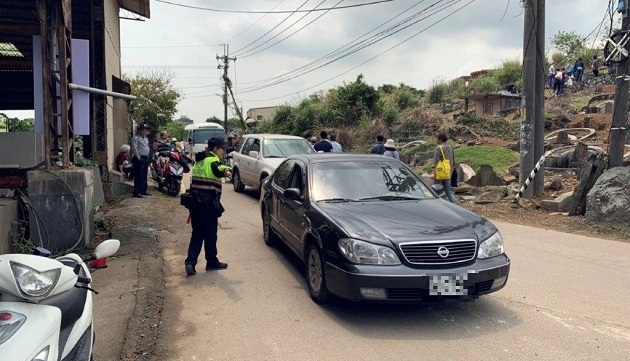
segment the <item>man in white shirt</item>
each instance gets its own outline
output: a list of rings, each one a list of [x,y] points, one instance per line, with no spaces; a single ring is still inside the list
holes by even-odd
[[[331,135],[330,138],[330,143],[331,143],[333,147],[332,152],[339,153],[343,152],[342,151],[342,147],[341,144],[336,141],[336,137],[335,135]]]
[[[137,135],[132,138],[130,144],[131,146],[132,160],[134,167],[134,189],[133,196],[137,198],[142,198],[142,195],[148,195],[148,186],[147,181],[150,149],[149,146],[149,142],[147,137],[149,132],[148,128],[146,124],[139,124],[137,131]]]

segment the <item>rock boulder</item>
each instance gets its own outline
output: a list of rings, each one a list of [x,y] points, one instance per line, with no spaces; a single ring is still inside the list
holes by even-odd
[[[594,186],[588,193],[586,203],[586,220],[594,222],[612,222],[626,224],[630,224],[630,186],[630,167],[617,167],[604,172],[597,180]]]

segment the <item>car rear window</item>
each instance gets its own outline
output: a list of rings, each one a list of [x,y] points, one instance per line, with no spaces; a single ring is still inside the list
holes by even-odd
[[[376,197],[396,197],[414,199],[434,198],[433,194],[421,181],[418,176],[414,174],[400,162],[371,162],[361,161],[349,162],[329,162],[315,163],[312,167],[312,201],[335,199],[359,200]]]
[[[265,139],[263,143],[263,155],[267,158],[285,158],[292,155],[314,153],[313,149],[305,139]]]

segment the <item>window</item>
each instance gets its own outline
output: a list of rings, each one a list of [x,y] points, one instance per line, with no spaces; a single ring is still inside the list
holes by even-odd
[[[254,141],[254,138],[248,138],[243,144],[239,152],[242,154],[248,154]]]
[[[296,165],[293,170],[291,177],[291,182],[288,188],[294,188],[298,189],[303,192],[302,193],[303,195],[304,189],[304,183],[302,167],[300,165]]]
[[[283,189],[287,188],[287,182],[289,181],[291,173],[295,163],[292,159],[284,162],[278,167],[274,173],[273,183],[279,187]]]
[[[193,143],[198,144],[206,143],[209,139],[214,137],[221,138],[225,141],[227,137],[224,130],[219,128],[203,128],[194,130],[192,135]]]
[[[259,121],[262,121],[263,120],[263,116],[261,115],[257,115],[256,119]]]
[[[256,151],[256,152],[260,153],[261,146],[260,145],[260,139],[255,139],[251,148],[248,153],[252,151]]]

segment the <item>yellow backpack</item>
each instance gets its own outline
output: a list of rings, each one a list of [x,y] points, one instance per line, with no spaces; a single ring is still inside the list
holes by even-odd
[[[450,180],[452,172],[451,167],[450,160],[445,157],[445,154],[442,146],[439,146],[442,155],[442,159],[437,164],[435,170],[435,179],[439,181],[444,180]]]

